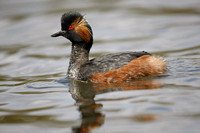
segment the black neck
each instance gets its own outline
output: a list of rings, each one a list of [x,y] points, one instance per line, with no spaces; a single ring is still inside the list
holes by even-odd
[[[78,78],[78,74],[81,66],[86,63],[89,63],[89,53],[90,49],[87,49],[86,44],[74,44],[73,42],[72,47],[72,48],[70,60],[68,69],[68,73],[67,73],[70,78]]]

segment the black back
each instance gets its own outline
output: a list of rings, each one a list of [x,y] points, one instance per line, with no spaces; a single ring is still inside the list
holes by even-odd
[[[91,60],[90,59],[90,63],[85,64],[81,67],[80,72],[78,78],[78,79],[83,80],[88,80],[88,77],[93,75],[97,73],[103,73],[107,72],[111,70],[117,69],[123,66],[128,64],[129,63],[134,59],[135,59],[144,55],[152,55],[144,51],[140,51],[142,52],[128,52],[109,54],[98,57]]]

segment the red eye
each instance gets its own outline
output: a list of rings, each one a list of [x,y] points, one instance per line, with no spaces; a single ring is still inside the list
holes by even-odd
[[[70,25],[68,30],[72,30],[74,28],[71,26]]]

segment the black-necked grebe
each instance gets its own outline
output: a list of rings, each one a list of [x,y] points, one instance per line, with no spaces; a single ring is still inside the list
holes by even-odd
[[[71,11],[62,15],[61,22],[61,31],[58,32],[50,36],[55,37],[62,36],[68,38],[72,43],[72,48],[69,66],[67,74],[69,78],[73,78],[78,80],[95,82],[96,83],[112,83],[126,81],[133,79],[161,74],[166,73],[166,65],[161,57],[155,56],[143,51],[141,52],[126,52],[113,54],[109,54],[105,55],[89,60],[89,53],[93,43],[93,35],[92,30],[86,19],[78,12]]]

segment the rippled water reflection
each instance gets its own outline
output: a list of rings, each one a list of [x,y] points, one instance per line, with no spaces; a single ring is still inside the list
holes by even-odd
[[[0,129],[3,133],[19,132],[48,132],[52,133],[56,132],[114,132],[154,132],[195,133],[199,132],[200,114],[200,77],[200,19],[199,0],[175,0],[163,1],[155,0],[149,1],[145,0],[141,1],[129,0],[88,0],[84,1],[62,0],[57,1],[49,0],[37,1],[29,0],[30,1],[21,0],[13,1],[9,0],[0,0],[0,26],[1,30],[0,35],[1,39],[0,46]],[[66,70],[68,66],[69,57],[71,49],[70,42],[63,38],[56,39],[49,36],[60,28],[60,17],[65,11],[76,10],[86,14],[86,17],[93,28],[95,43],[91,51],[91,58],[107,53],[126,51],[130,51],[145,50],[163,56],[168,63],[168,70],[167,74],[146,79],[139,80],[127,83],[103,85],[84,83],[65,79]]]

